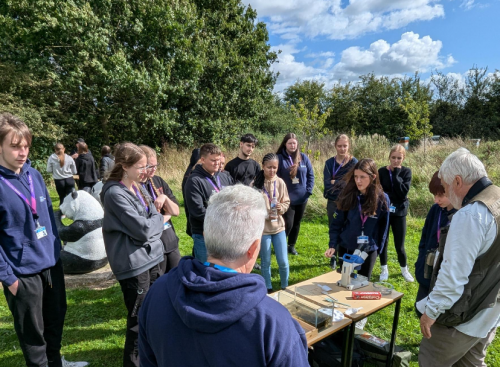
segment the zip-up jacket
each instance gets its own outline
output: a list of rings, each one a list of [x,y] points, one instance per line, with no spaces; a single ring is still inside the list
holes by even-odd
[[[5,182],[0,181],[0,280],[4,286],[10,286],[17,280],[18,276],[36,274],[55,265],[60,256],[61,242],[57,230],[51,200],[41,174],[31,167],[31,162],[27,160],[19,175],[0,165],[0,174],[16,188],[31,202],[31,196],[27,172],[31,176],[34,187],[36,202],[36,208],[40,225],[46,228],[47,236],[37,239],[35,231],[37,227],[31,210],[25,201],[18,196]]]
[[[312,194],[314,185],[314,172],[310,161],[306,154],[300,153],[301,157],[301,161],[297,170],[296,178],[300,179],[298,184],[293,184],[292,179],[290,176],[290,169],[291,165],[290,158],[285,149],[278,154],[279,164],[277,175],[285,182],[291,202],[291,205],[300,205],[305,203]]]
[[[329,230],[329,248],[337,248],[339,245],[349,250],[355,250],[358,246],[356,237],[361,236],[362,228],[361,215],[358,204],[354,208],[348,211],[337,210],[334,215]],[[385,204],[380,201],[375,215],[368,217],[364,225],[363,234],[369,237],[369,243],[365,246],[364,251],[369,252],[377,250],[379,254],[382,250],[387,236],[389,221],[389,214],[388,210],[389,204],[389,199],[387,194],[383,194],[387,203]],[[361,194],[361,206],[364,202],[364,196]]]
[[[79,155],[76,159],[76,167],[78,172],[80,184],[83,183],[96,183],[98,180],[98,176],[94,159],[91,153],[87,151],[87,153]]]
[[[407,196],[411,185],[412,174],[411,169],[407,167],[395,168],[392,172],[392,181],[391,176],[387,167],[382,167],[378,170],[380,183],[385,193],[389,195],[390,202],[395,208],[395,212],[389,215],[401,217],[407,215],[409,206],[409,201]]]
[[[340,193],[345,186],[345,182],[343,180],[344,176],[353,168],[358,161],[354,156],[347,163],[340,167],[340,164],[336,161],[334,156],[326,161],[323,173],[324,177],[324,197],[329,200],[336,201]],[[331,179],[335,179],[335,180],[335,184],[331,184]],[[335,171],[337,171],[335,174],[335,178],[333,176]]]
[[[140,189],[150,209],[147,211],[138,197],[117,181],[107,181],[101,191],[101,201],[104,207],[103,230],[103,237],[108,258],[111,268],[117,280],[121,280],[137,276],[162,261],[164,253],[161,238],[163,231],[163,217],[156,209],[148,193],[141,186]]]
[[[210,196],[218,191],[213,187],[218,185],[217,177],[218,177],[221,185],[218,189],[219,190],[234,183],[230,175],[224,172],[216,172],[213,176],[203,169],[202,165],[197,165],[192,172],[187,181],[184,189],[185,201],[188,210],[191,229],[193,234],[203,234],[203,226],[206,210]]]

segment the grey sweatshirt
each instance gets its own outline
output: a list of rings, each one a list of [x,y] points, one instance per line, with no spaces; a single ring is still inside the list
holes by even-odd
[[[54,152],[48,159],[46,171],[52,173],[53,178],[56,180],[65,179],[77,174],[76,166],[74,161],[72,157],[65,154],[64,165],[61,167],[59,158]]]
[[[149,205],[148,213],[138,197],[117,181],[107,181],[103,187],[100,195],[104,208],[104,215],[102,228],[105,247],[111,268],[118,281],[136,276],[151,268],[163,260],[163,245],[161,238],[163,231],[163,217],[156,209],[147,193],[140,188]]]

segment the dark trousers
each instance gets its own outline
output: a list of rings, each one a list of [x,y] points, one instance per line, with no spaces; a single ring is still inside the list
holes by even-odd
[[[358,272],[358,274],[365,276],[370,280],[373,268],[376,262],[377,256],[377,251],[373,251],[368,253],[368,257],[366,258],[364,262],[361,266],[361,268]],[[342,258],[344,254],[353,254],[355,250],[349,250],[343,247],[344,246],[339,246],[338,250],[338,254],[340,263],[341,268],[342,267],[342,263],[340,259]]]
[[[83,190],[89,193],[90,193],[92,188],[96,183],[97,182],[82,182],[80,179],[78,182],[78,188],[79,190]]]
[[[181,258],[181,255],[178,248],[173,251],[164,254],[164,260],[159,264],[161,273],[161,275],[168,273],[171,270],[177,266]]]
[[[332,220],[333,222],[333,216],[336,211],[337,207],[336,202],[332,200],[328,199],[327,204],[327,213],[329,228],[331,225]],[[330,260],[330,265],[332,266],[336,264],[337,262],[337,252]]]
[[[60,205],[62,204],[65,197],[70,194],[75,187],[75,182],[72,176],[68,178],[62,179],[56,179],[54,180],[57,192],[59,197]]]
[[[22,276],[18,278],[18,290],[15,296],[9,291],[8,287],[4,286],[4,294],[14,319],[14,326],[26,363],[27,367],[62,367],[60,352],[64,321],[67,307],[63,269],[61,259],[52,267],[34,275]]]
[[[138,324],[138,316],[140,307],[150,287],[161,274],[160,265],[158,264],[150,269],[135,277],[125,279],[119,281],[123,295],[126,308],[128,312],[127,315],[126,338],[124,347],[123,362],[123,367],[139,367],[138,336],[139,325]]]
[[[399,217],[391,215],[389,219],[389,225],[392,230],[396,252],[398,257],[398,261],[401,267],[407,266],[407,256],[405,250],[405,239],[407,227],[406,222],[406,216]],[[387,252],[389,236],[389,232],[383,250],[380,254],[380,261],[381,265],[387,265]]]
[[[285,232],[288,238],[288,246],[295,246],[299,234],[301,221],[303,217],[307,203],[308,202],[298,205],[291,205],[287,211],[283,216],[285,223]]]

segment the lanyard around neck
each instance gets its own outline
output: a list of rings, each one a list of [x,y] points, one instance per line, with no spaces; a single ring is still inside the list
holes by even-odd
[[[333,172],[332,176],[334,179],[337,173],[343,166],[347,158],[347,157],[345,158],[336,170],[335,169],[336,163],[337,165],[336,157],[334,157],[334,160],[332,172]]]
[[[36,220],[38,219],[36,199],[34,186],[32,177],[29,173],[29,172],[25,172],[28,178],[28,182],[30,191],[31,200],[29,201],[26,196],[17,189],[10,181],[6,179],[1,175],[0,176],[0,180],[3,182],[19,196],[28,206],[32,212],[34,219]]]
[[[220,178],[219,174],[218,176],[217,174],[217,185],[208,177],[206,177],[206,178],[213,187],[217,193],[219,193],[221,189]]]
[[[272,199],[265,187],[264,185],[263,188],[263,189],[269,199],[270,203],[272,200]],[[274,181],[274,185],[273,198],[277,197],[276,196],[276,181]]]
[[[363,214],[360,200],[360,196],[358,196],[358,205],[361,221],[362,225],[362,229],[364,229],[364,226],[369,216],[364,214]]]

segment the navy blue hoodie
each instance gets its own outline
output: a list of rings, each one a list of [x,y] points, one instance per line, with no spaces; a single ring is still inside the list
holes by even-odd
[[[361,235],[362,227],[360,212],[357,204],[354,208],[346,212],[337,209],[333,217],[329,230],[329,248],[337,248],[339,245],[349,250],[355,250],[358,246],[357,241],[357,237]],[[369,216],[364,225],[364,235],[369,237],[369,242],[364,251],[369,252],[377,250],[379,254],[382,250],[387,236],[389,221],[389,198],[387,194],[384,194],[387,204],[384,205],[380,200],[375,216]],[[363,195],[361,195],[361,204],[364,203]]]
[[[285,149],[278,154],[279,164],[277,174],[286,184],[291,203],[291,205],[300,205],[306,203],[313,190],[314,184],[314,172],[310,160],[305,154],[301,153],[301,161],[297,170],[297,178],[299,179],[299,183],[293,185],[290,175],[290,169],[291,165],[290,158]]]
[[[345,186],[344,176],[355,166],[358,161],[355,157],[352,157],[347,163],[340,167],[340,163],[336,162],[336,157],[332,157],[326,161],[323,174],[324,178],[324,197],[329,200],[336,201],[340,193]],[[336,170],[335,179],[335,184],[331,184],[331,180],[334,179],[333,174]]]
[[[141,307],[139,318],[139,348],[141,367],[232,366],[278,366],[283,367],[308,366],[307,355],[307,344],[304,332],[297,322],[293,320],[288,310],[276,301],[267,296],[267,291],[263,278],[256,274],[229,273],[207,266],[189,256],[180,260],[179,265],[154,283]]]
[[[19,175],[0,165],[0,174],[30,200],[31,196],[27,174],[28,171],[34,184],[36,203],[36,208],[38,213],[40,225],[45,227],[48,235],[38,240],[35,233],[36,226],[31,210],[24,200],[19,197],[5,182],[0,181],[0,280],[4,286],[11,286],[20,275],[36,274],[47,268],[54,266],[60,257],[61,244],[55,223],[51,200],[41,174],[31,167],[31,162],[27,160]]]
[[[419,251],[417,260],[415,264],[415,274],[417,282],[424,287],[429,288],[431,279],[425,279],[424,274],[425,258],[428,250],[436,249],[438,246],[437,231],[447,225],[450,220],[449,216],[453,215],[458,210],[454,209],[449,211],[445,208],[441,208],[438,204],[433,204],[427,215],[424,226],[422,230],[421,239],[419,245]],[[439,215],[441,212],[441,218]],[[437,223],[439,218],[439,224]]]

